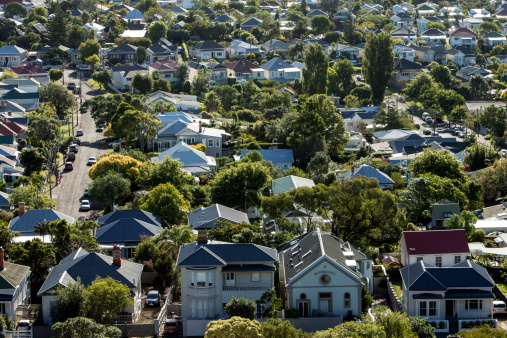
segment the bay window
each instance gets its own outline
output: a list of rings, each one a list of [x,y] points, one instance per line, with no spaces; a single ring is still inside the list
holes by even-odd
[[[213,286],[213,271],[192,271],[190,274],[190,287],[209,287]]]

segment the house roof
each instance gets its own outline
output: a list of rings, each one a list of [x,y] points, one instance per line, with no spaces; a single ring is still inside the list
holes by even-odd
[[[415,133],[411,131],[407,131],[398,129],[391,129],[391,130],[375,132],[372,134],[378,139],[399,139],[410,135]]]
[[[111,256],[93,252],[88,252],[80,247],[79,249],[63,259],[60,263],[51,270],[43,285],[39,291],[37,296],[41,296],[48,291],[53,290],[60,285],[66,286],[70,283],[75,283],[79,277],[82,284],[88,287],[98,276],[103,278],[110,277],[132,289],[140,284],[141,273],[143,269],[143,265],[125,260],[121,260],[121,267],[113,263],[113,257]]]
[[[204,12],[206,15],[211,16],[209,15],[214,15],[216,12],[208,7],[200,7],[199,10]]]
[[[200,50],[224,50],[224,47],[214,41],[203,41],[196,45],[191,48],[191,49]]]
[[[404,231],[401,238],[400,243],[404,241],[409,255],[445,254],[462,253],[469,253],[467,237],[464,229],[456,229],[452,230],[418,231]]]
[[[203,266],[224,265],[232,263],[242,263],[244,264],[255,263],[274,264],[277,260],[276,250],[255,244],[245,243],[230,243],[215,241],[208,241],[205,245],[197,242],[189,243],[182,246],[178,255],[177,266]]]
[[[239,61],[231,62],[227,62],[223,64],[227,68],[232,70],[236,73],[250,73],[252,69],[260,67],[246,60],[237,60]]]
[[[330,16],[326,13],[318,9],[311,12],[312,13],[307,14],[307,17],[310,18],[318,15],[322,15],[328,17]]]
[[[391,31],[391,35],[398,36],[414,36],[414,39],[416,36],[416,32],[410,29],[404,28],[406,27],[402,27]]]
[[[459,27],[450,34],[453,37],[469,37],[473,36],[473,37],[477,36],[477,34],[471,30],[465,27]]]
[[[252,17],[244,22],[239,26],[244,27],[254,27],[259,26],[262,22],[263,21],[254,17]]]
[[[0,48],[0,54],[19,54],[27,52],[26,50],[20,47],[12,45],[5,45],[1,47]]]
[[[270,39],[262,45],[264,48],[268,48],[271,50],[277,50],[284,51],[288,51],[290,45],[282,41],[274,39]]]
[[[236,21],[234,17],[230,16],[227,14],[222,14],[213,20],[214,23],[218,22],[219,23],[225,23],[231,21]]]
[[[177,46],[168,46],[161,44],[158,42],[147,49],[149,49],[151,51],[156,54],[170,54],[177,53]]]
[[[103,226],[96,230],[96,241],[99,243],[116,243],[137,242],[141,242],[143,236],[151,237],[157,235],[163,230],[160,225],[156,225],[132,218],[129,219],[123,218],[121,219]]]
[[[272,185],[273,195],[277,195],[281,193],[287,193],[292,190],[302,187],[308,187],[310,188],[316,186],[313,180],[296,176],[290,175],[289,176],[283,177],[272,181]]]
[[[172,60],[167,60],[169,61],[158,61],[153,63],[148,66],[157,70],[172,70],[177,68],[178,67],[178,63],[177,62]]]
[[[137,49],[137,47],[129,44],[122,44],[108,51],[108,54],[121,53],[135,53]]]
[[[125,20],[143,20],[145,17],[145,15],[138,10],[136,9],[134,9],[122,18]]]
[[[18,216],[11,220],[9,224],[9,230],[20,232],[23,236],[23,233],[30,233],[30,235],[34,235],[33,234],[34,227],[40,223],[41,224],[45,221],[49,222],[64,219],[69,223],[72,224],[74,223],[74,218],[52,209],[34,209],[30,210],[27,210],[22,216]]]
[[[400,21],[409,21],[414,19],[411,16],[404,12],[399,12],[394,15],[394,16],[399,18],[400,19],[402,20]]]
[[[439,30],[434,28],[431,28],[421,33],[421,36],[444,36],[447,35],[443,32]]]
[[[432,211],[431,213],[433,218],[439,220],[445,219],[444,214],[449,212],[453,214],[459,215],[461,212],[458,203],[446,203],[444,204],[433,204]]]
[[[13,263],[12,262],[4,261],[4,269],[0,269],[0,289],[7,289],[9,290],[16,289],[23,280],[30,272],[30,267]]]
[[[471,66],[467,66],[458,71],[457,74],[464,76],[479,75],[486,76],[490,74],[489,72],[480,68]]]
[[[412,70],[420,70],[425,69],[425,67],[421,65],[406,59],[403,58],[401,59],[396,60],[395,65],[395,71]]]
[[[13,88],[1,96],[2,100],[6,100],[27,99],[39,99],[41,93],[37,92],[27,92],[21,89],[17,88]]]
[[[361,165],[360,167],[352,171],[339,175],[338,178],[342,180],[348,180],[355,177],[359,176],[363,176],[369,179],[374,177],[378,181],[380,185],[394,185],[394,181],[386,174],[368,165]]]
[[[42,68],[35,66],[22,66],[12,69],[13,72],[19,75],[39,74],[49,74],[48,71],[42,69]]]
[[[270,150],[257,150],[262,155],[264,160],[273,162],[273,164],[278,163],[294,163],[294,159],[292,149],[274,149]],[[252,150],[241,150],[241,158],[248,154]]]
[[[128,219],[134,219],[157,226],[161,226],[161,217],[157,215],[151,213],[140,209],[131,209],[123,210],[119,209],[100,217],[97,220],[97,224],[102,227],[108,224],[115,222],[119,220]]]
[[[260,68],[270,71],[271,70],[277,70],[287,68],[292,68],[293,66],[288,64],[282,60],[283,59],[277,57],[272,59],[266,63],[260,65]]]
[[[486,38],[504,38],[505,40],[505,36],[497,32],[491,31],[481,37]]]
[[[152,158],[152,161],[156,162],[166,160],[164,159],[168,157],[179,160],[183,165],[183,167],[188,166],[202,165],[205,166],[216,166],[216,163],[212,157],[206,155],[205,153],[190,146],[184,142],[178,142],[176,145],[165,151],[161,153],[156,157]]]
[[[388,256],[382,260],[381,263],[388,266],[393,266],[397,265],[400,266],[402,265],[399,259],[396,258],[391,256]]]
[[[211,229],[215,227],[215,222],[221,220],[230,222],[234,224],[245,223],[250,224],[247,214],[243,212],[218,204],[215,204],[211,206],[206,208],[201,207],[192,211],[187,214],[189,225],[195,230],[200,230],[202,229],[207,230]]]

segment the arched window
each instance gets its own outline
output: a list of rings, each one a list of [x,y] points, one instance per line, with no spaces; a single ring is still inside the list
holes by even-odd
[[[350,308],[351,304],[351,300],[350,293],[348,293],[348,292],[344,294],[344,307],[346,308]]]
[[[301,300],[305,300],[306,299],[306,295],[307,294],[304,293],[300,294],[300,298]]]

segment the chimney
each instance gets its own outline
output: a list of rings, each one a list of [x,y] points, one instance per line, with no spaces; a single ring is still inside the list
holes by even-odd
[[[8,113],[8,116],[12,116],[12,112],[10,110]]]
[[[161,108],[161,112],[164,113],[165,111],[165,106],[162,106]]]
[[[29,72],[29,76],[31,79],[33,75],[32,72]]]
[[[22,216],[25,212],[25,203],[23,202],[19,202],[18,205],[18,216]]]
[[[203,245],[207,244],[208,241],[207,232],[206,230],[199,230],[198,232],[197,243],[201,245]]]
[[[6,105],[5,100],[2,100],[0,101],[1,107],[5,107]]]
[[[271,45],[273,42],[271,37],[270,42]]]
[[[202,133],[202,122],[203,121],[199,120],[199,133]]]
[[[4,251],[3,247],[0,246],[0,270],[3,270],[5,268],[4,259]]]
[[[116,244],[113,248],[112,250],[113,260],[113,264],[115,264],[121,267],[121,251],[120,247]]]

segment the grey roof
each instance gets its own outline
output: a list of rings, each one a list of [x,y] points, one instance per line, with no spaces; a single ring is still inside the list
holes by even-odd
[[[270,161],[274,164],[279,163],[294,163],[294,159],[292,149],[274,149],[270,150],[257,150],[262,155],[264,160]],[[241,150],[241,157],[243,157],[247,154],[253,150]]]
[[[88,286],[95,280],[97,276],[104,278],[111,277],[115,280],[131,288],[137,287],[140,283],[141,274],[143,269],[143,265],[125,260],[121,260],[121,266],[114,264],[112,256],[105,255],[98,253],[90,253],[80,247],[79,249],[63,259],[60,263],[52,269],[38,293],[38,297],[49,291],[54,290],[59,284],[64,286],[76,282],[79,277],[84,286]]]
[[[480,220],[491,219],[507,219],[507,203],[505,204],[501,203],[503,204],[500,204],[488,207],[474,211],[475,216]]]
[[[282,41],[274,39],[270,39],[262,45],[264,48],[268,48],[271,50],[289,51],[289,44],[286,43]]]
[[[138,242],[142,242],[142,237],[146,236],[150,237],[158,234],[163,230],[161,226],[141,221],[137,219],[127,219],[123,218],[121,219],[101,227],[96,232],[96,241],[99,243],[115,243]]]
[[[260,68],[267,70],[277,70],[287,68],[292,68],[293,66],[288,64],[280,58],[274,58],[272,59],[266,63],[260,65]]]
[[[310,188],[316,186],[313,180],[296,176],[290,175],[289,176],[283,177],[272,181],[272,190],[274,195],[281,193],[287,193],[292,190],[302,187],[308,187]]]
[[[262,22],[263,21],[254,17],[253,17],[244,22],[239,26],[244,27],[254,27],[259,26]]]
[[[394,181],[386,174],[370,166],[366,165],[361,165],[360,167],[354,170],[354,172],[349,172],[339,175],[338,178],[342,180],[347,180],[359,176],[364,176],[369,179],[370,178],[376,178],[380,185],[394,185]]]
[[[129,44],[122,44],[108,51],[108,54],[123,53],[135,53],[137,49],[137,47]]]
[[[395,70],[399,71],[408,70],[421,70],[425,68],[425,67],[421,65],[414,62],[410,61],[406,59],[398,59],[395,63]]]
[[[215,241],[209,241],[205,244],[194,242],[183,245],[180,249],[177,264],[179,266],[203,266],[224,265],[232,263],[242,263],[244,264],[255,263],[274,264],[277,260],[276,250],[255,244],[245,243],[230,243]]]
[[[247,214],[243,212],[218,204],[215,204],[211,206],[206,208],[201,207],[188,213],[187,215],[189,224],[193,229],[197,230],[201,230],[203,229],[208,230],[214,228],[216,221],[226,221],[230,222],[234,224],[238,224],[243,222],[248,224],[250,223]]]
[[[437,29],[433,28],[429,29],[428,29],[420,34],[422,35],[420,36],[439,36],[446,35],[445,33]]]
[[[9,262],[5,261],[4,262],[5,269],[0,270],[0,289],[16,289],[23,280],[30,272],[30,267]]]
[[[359,278],[361,275],[357,270],[347,266],[346,261],[349,260],[362,261],[372,259],[364,254],[355,246],[317,228],[317,229],[302,235],[288,242],[277,248],[280,265],[280,272],[282,269],[286,284],[297,275],[323,256],[326,256],[346,269]],[[351,256],[345,256],[345,252],[351,252]]]
[[[219,44],[214,41],[204,41],[190,48],[192,49],[199,50],[224,50],[225,48]]]
[[[101,227],[119,220],[128,219],[134,219],[151,224],[157,226],[161,226],[161,217],[157,215],[151,213],[140,209],[131,209],[129,210],[116,210],[97,219],[97,224]]]
[[[74,222],[74,218],[52,209],[34,209],[30,210],[27,210],[22,216],[18,216],[12,220],[9,224],[9,230],[20,232],[22,236],[23,235],[33,235],[34,227],[40,223],[41,224],[45,221],[49,222],[64,219],[71,224],[75,223]]]

